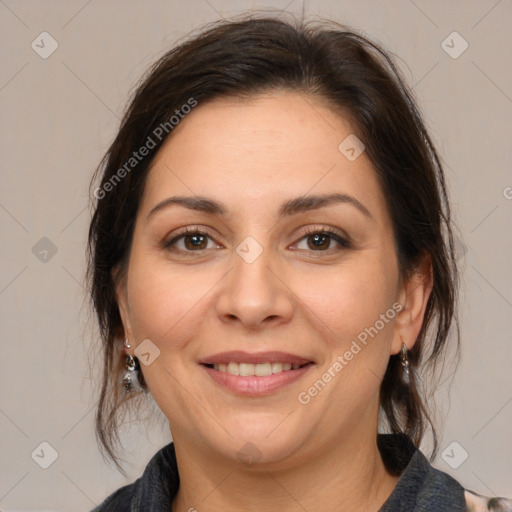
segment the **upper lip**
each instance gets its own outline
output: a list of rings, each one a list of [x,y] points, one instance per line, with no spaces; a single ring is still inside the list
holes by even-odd
[[[271,351],[255,353],[250,353],[243,351],[228,351],[205,357],[198,362],[201,364],[219,364],[232,362],[241,363],[251,363],[255,364],[262,363],[285,363],[302,365],[314,361],[294,354],[277,351]]]

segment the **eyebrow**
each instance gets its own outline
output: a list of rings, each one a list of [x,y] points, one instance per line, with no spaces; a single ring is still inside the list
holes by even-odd
[[[308,211],[316,210],[334,204],[345,204],[352,205],[367,217],[373,219],[369,210],[358,200],[354,197],[346,194],[335,193],[335,194],[304,196],[288,200],[282,204],[279,210],[279,217],[281,218]],[[147,220],[158,212],[175,205],[181,206],[192,210],[214,215],[224,216],[228,210],[219,202],[200,196],[191,197],[181,196],[174,196],[166,199],[158,203],[147,215]]]

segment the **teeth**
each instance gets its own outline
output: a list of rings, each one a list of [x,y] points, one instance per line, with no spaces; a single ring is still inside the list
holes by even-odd
[[[227,366],[227,373],[231,374],[232,375],[239,375],[240,373],[240,366],[239,364],[234,362],[230,362]],[[214,365],[214,369],[215,367],[217,365]],[[218,369],[220,368],[215,368]]]
[[[215,370],[233,375],[246,377],[249,376],[269,376],[269,375],[300,368],[302,366],[298,364],[283,363],[273,362],[253,364],[251,363],[242,363],[230,362],[226,363],[216,364],[213,366]]]
[[[261,364],[255,364],[254,367],[254,375],[259,376],[268,376],[272,374],[272,370],[271,365],[270,363],[265,363]]]
[[[239,366],[239,375],[244,377],[246,376],[250,376],[255,375],[255,366],[254,364],[244,363],[240,363]]]
[[[274,373],[279,373],[283,371],[283,369],[284,371],[283,364],[275,362],[273,363],[271,363],[271,372]]]

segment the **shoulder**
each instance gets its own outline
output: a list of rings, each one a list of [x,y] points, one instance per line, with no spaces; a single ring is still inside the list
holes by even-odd
[[[469,490],[465,490],[464,495],[467,512],[512,512],[512,500],[501,498],[490,498],[479,495]]]
[[[132,484],[126,486],[119,489],[105,499],[101,504],[94,508],[91,512],[116,512],[129,511],[131,508],[131,504],[138,482],[138,480]]]
[[[490,511],[497,512],[512,512],[512,501],[501,498],[485,498],[465,489],[460,483],[446,473],[434,468],[424,456],[405,435],[400,434],[380,435],[378,441],[381,454],[388,470],[399,477],[396,487],[379,512],[408,512],[412,510],[419,512],[478,512]]]
[[[157,510],[163,510],[170,506],[179,486],[179,479],[173,442],[156,453],[147,465],[141,477],[132,483],[119,489],[109,496],[98,506],[90,512],[117,512],[142,510],[142,503],[145,511],[150,503]]]
[[[407,503],[410,508],[406,507],[402,510],[413,510],[417,512],[430,512],[434,510],[438,512],[465,512],[466,508],[464,500],[464,489],[459,482],[446,473],[434,468],[420,451],[416,450],[409,463],[400,477],[392,496],[398,502]],[[390,507],[390,511],[395,509]]]

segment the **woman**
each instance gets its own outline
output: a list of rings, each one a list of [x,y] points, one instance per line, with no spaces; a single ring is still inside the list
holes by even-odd
[[[93,190],[97,201],[89,235],[91,292],[104,343],[104,380],[97,416],[97,435],[108,455],[117,461],[114,448],[122,415],[149,393],[168,420],[174,441],[156,454],[139,480],[108,497],[96,511],[176,511],[303,510],[428,511],[487,510],[487,501],[467,491],[451,477],[432,468],[417,447],[431,425],[418,372],[442,359],[450,331],[458,344],[456,315],[457,279],[449,205],[442,167],[412,98],[387,54],[369,40],[334,24],[314,26],[267,18],[218,23],[169,52],[156,63],[135,94],[116,138],[103,161],[101,183]],[[494,498],[493,510],[512,510],[510,502]]]

